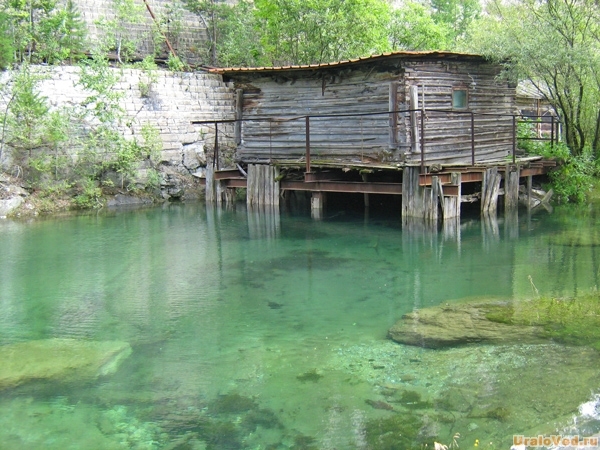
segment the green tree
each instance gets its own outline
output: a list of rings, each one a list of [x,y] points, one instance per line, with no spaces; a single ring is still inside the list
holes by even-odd
[[[64,8],[55,11],[39,24],[37,33],[35,34],[37,59],[52,64],[67,60],[71,62],[81,56],[85,48],[86,42],[87,30],[78,10],[72,0],[68,0]]]
[[[269,63],[264,57],[261,42],[261,37],[256,18],[254,15],[255,10],[253,2],[241,0],[235,6],[225,7],[221,9],[221,19],[219,23],[218,31],[220,38],[217,45],[218,64],[224,66],[259,66]]]
[[[133,26],[142,22],[144,15],[144,6],[138,3],[134,0],[112,0],[112,15],[104,17],[96,22],[102,31],[102,38],[97,44],[99,52],[107,53],[114,50],[117,60],[121,63],[126,63],[131,61],[134,57],[137,47],[143,36],[135,35],[132,31]]]
[[[400,7],[393,10],[390,24],[389,33],[392,49],[397,50],[442,50],[446,49],[450,46],[449,39],[453,34],[453,30],[444,23],[436,22],[433,18],[431,10],[420,3],[412,2],[407,2]]]
[[[11,27],[12,25],[10,16],[6,13],[0,11],[0,70],[4,70],[10,66],[14,60],[15,49],[12,38],[10,34]]]
[[[5,0],[2,4],[2,9],[0,17],[0,26],[3,37],[1,41],[10,41],[13,52],[13,59],[19,62],[26,61],[32,63],[54,63],[73,58],[83,50],[86,32],[85,26],[77,10],[71,0],[63,8],[58,8],[55,0]]]
[[[600,104],[598,100],[600,93],[600,6],[593,0],[523,0],[507,5],[496,2],[489,5],[488,15],[472,25],[472,40],[468,48],[489,56],[506,65],[507,73],[516,80],[528,79],[545,95],[559,114],[566,144],[574,155],[582,155],[586,147],[592,148],[597,158],[600,152]]]
[[[273,65],[319,63],[357,57],[389,50],[388,28],[391,12],[389,4],[382,0],[255,0],[255,14],[259,22],[258,25],[262,31],[262,45],[265,56]]]
[[[66,163],[64,159],[65,153],[63,144],[68,140],[66,115],[60,111],[51,111],[47,98],[40,93],[38,87],[44,76],[38,73],[28,64],[24,63],[14,72],[11,82],[6,86],[10,92],[10,97],[7,103],[2,129],[2,147],[6,144],[13,163],[20,168],[27,181],[34,184],[43,172],[50,173],[50,168],[56,177],[60,168],[64,168]]]
[[[433,9],[433,18],[436,23],[443,26],[451,31],[450,39],[455,43],[459,40],[465,38],[467,32],[472,21],[478,18],[481,12],[481,6],[479,0],[431,0],[431,5]]]

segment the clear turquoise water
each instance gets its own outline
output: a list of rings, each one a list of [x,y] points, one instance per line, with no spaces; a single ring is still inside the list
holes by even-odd
[[[408,448],[394,433],[403,426],[412,427],[418,444],[435,440],[450,445],[458,432],[460,448],[472,448],[477,438],[480,448],[509,448],[513,434],[597,433],[595,414],[582,414],[578,408],[586,402],[593,407],[600,384],[600,359],[595,351],[556,345],[475,346],[444,350],[430,350],[399,345],[386,339],[387,329],[407,311],[470,297],[525,298],[540,294],[575,295],[598,285],[599,267],[595,209],[558,211],[492,223],[464,218],[457,233],[401,227],[398,217],[359,217],[339,213],[318,222],[307,217],[248,212],[243,206],[229,212],[198,204],[133,211],[118,211],[24,222],[0,221],[0,345],[51,338],[128,342],[134,350],[114,374],[90,380],[32,382],[0,391],[0,449],[134,448],[207,449],[299,449]],[[384,402],[395,410],[381,409]]]

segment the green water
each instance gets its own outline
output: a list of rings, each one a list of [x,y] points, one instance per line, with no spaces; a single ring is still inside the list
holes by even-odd
[[[595,411],[596,392],[600,391],[600,357],[596,351],[550,343],[542,345],[474,346],[443,350],[430,350],[399,345],[386,339],[387,330],[401,315],[414,309],[471,297],[523,298],[542,294],[574,296],[598,285],[600,237],[594,209],[557,211],[490,223],[464,218],[457,231],[427,230],[417,226],[401,228],[397,217],[358,217],[340,213],[320,221],[298,216],[218,210],[198,204],[21,222],[0,221],[0,345],[50,338],[128,342],[134,350],[114,374],[91,380],[36,381],[0,391],[0,449],[342,449],[415,448],[435,440],[450,445],[457,432],[459,448],[472,448],[477,438],[480,448],[509,448],[514,434],[533,436],[558,432],[587,435],[600,431],[595,414],[580,415],[579,406],[586,402]]]

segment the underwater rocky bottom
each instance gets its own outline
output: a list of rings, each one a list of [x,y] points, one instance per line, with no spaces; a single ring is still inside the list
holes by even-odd
[[[430,350],[380,341],[368,344],[339,346],[314,366],[297,371],[295,367],[277,367],[277,352],[265,351],[261,363],[271,368],[271,376],[240,380],[228,390],[209,397],[157,376],[142,382],[134,392],[118,376],[93,384],[32,384],[4,392],[0,402],[0,439],[3,449],[53,448],[138,449],[355,449],[431,449],[435,442],[462,448],[509,449],[513,435],[536,436],[540,434],[592,434],[600,429],[594,408],[582,416],[579,406],[593,400],[600,369],[600,358],[596,350],[555,344],[495,346],[471,346],[441,350]],[[135,357],[127,364],[136,365]]]

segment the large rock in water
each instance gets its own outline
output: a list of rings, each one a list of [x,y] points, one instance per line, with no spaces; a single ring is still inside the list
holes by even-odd
[[[436,348],[462,345],[472,343],[489,343],[502,344],[525,343],[538,343],[548,341],[541,336],[542,328],[537,326],[529,326],[504,323],[498,319],[506,311],[510,316],[513,306],[512,302],[488,300],[475,302],[448,304],[416,310],[405,315],[389,329],[388,336],[393,340],[399,343],[430,348]]]
[[[0,389],[12,388],[34,380],[50,380],[69,381],[90,379],[111,374],[115,372],[122,361],[130,355],[132,351],[131,347],[127,342],[113,341],[88,341],[72,339],[49,339],[32,341],[0,346]]]

